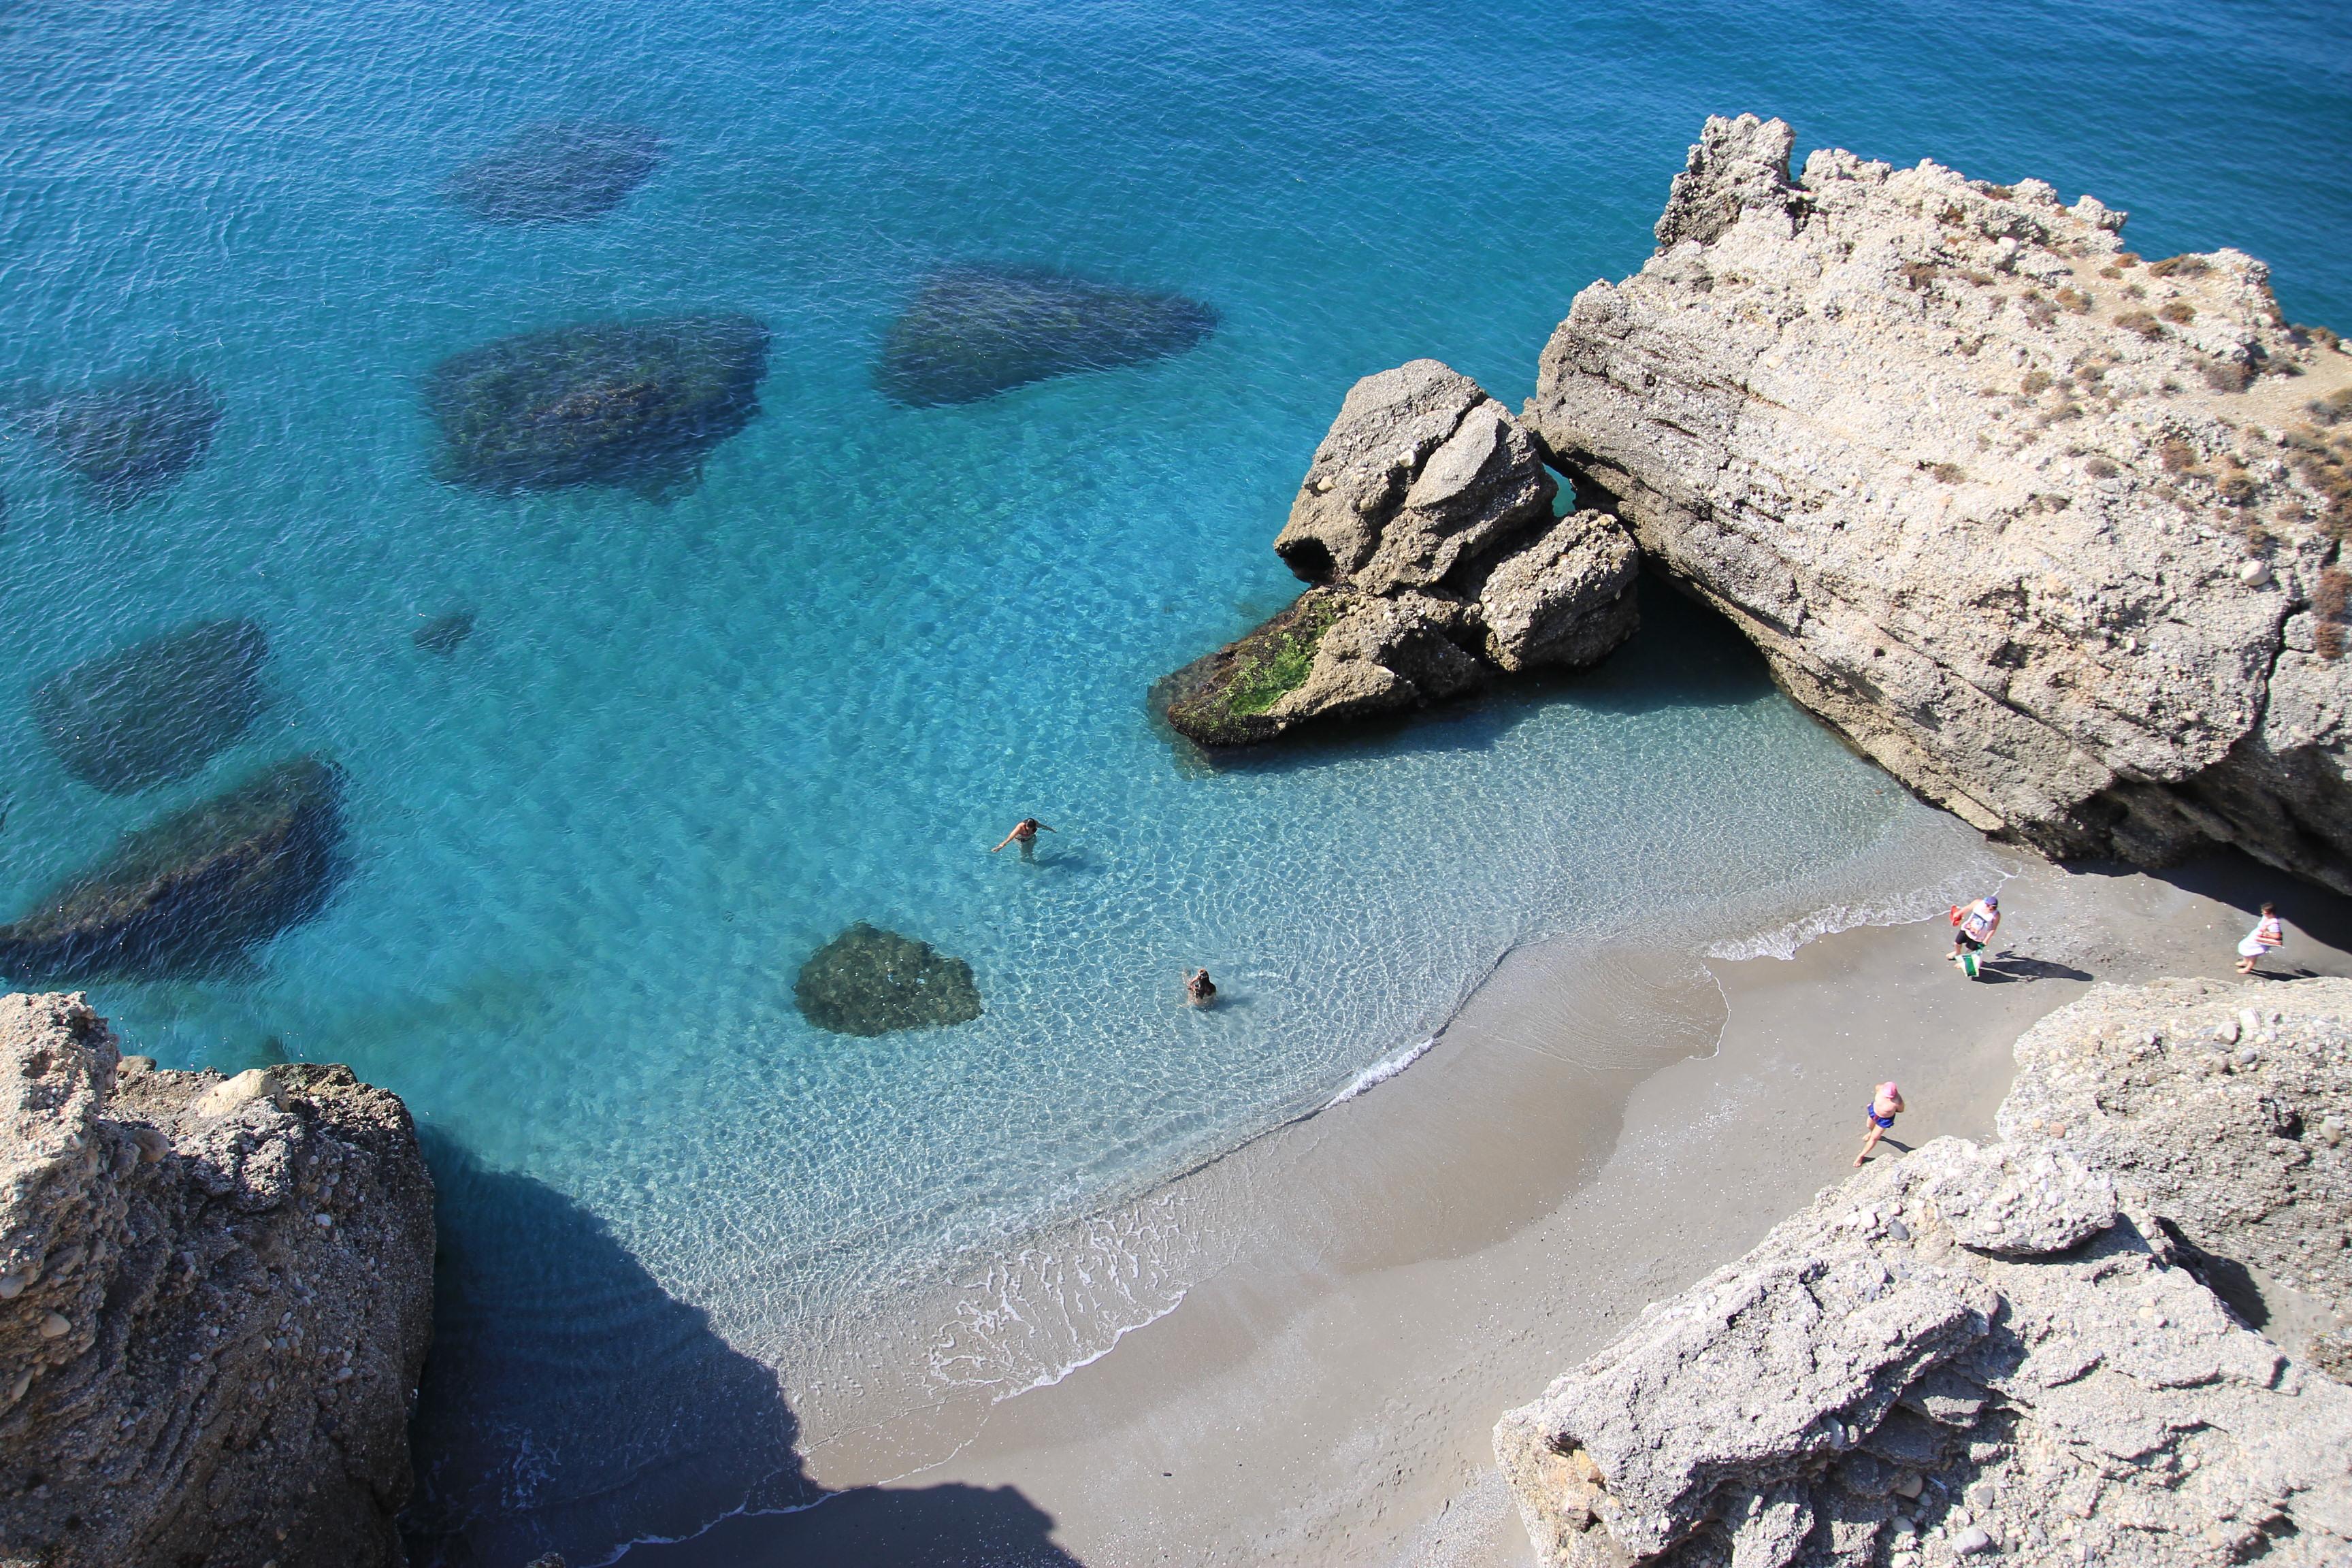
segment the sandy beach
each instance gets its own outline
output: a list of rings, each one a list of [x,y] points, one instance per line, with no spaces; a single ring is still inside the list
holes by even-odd
[[[1251,1233],[1172,1309],[1056,1382],[974,1409],[960,1400],[810,1451],[810,1474],[846,1494],[799,1513],[733,1518],[690,1542],[637,1547],[630,1560],[657,1565],[827,1562],[1517,1564],[1529,1551],[1488,1448],[1494,1420],[1605,1342],[1642,1307],[1738,1256],[1782,1216],[1850,1172],[1870,1085],[1892,1076],[1911,1104],[1889,1142],[1897,1151],[1942,1134],[1985,1135],[2011,1077],[2010,1045],[2028,1025],[2095,982],[2224,973],[2254,901],[2278,897],[2295,933],[2275,972],[2352,975],[2352,905],[2230,855],[2158,875],[2053,867],[2020,856],[1987,981],[1970,985],[1948,967],[1943,921],[1838,931],[1780,958],[1729,960],[1672,949],[1534,947],[1511,955],[1409,1071],[1176,1183],[1193,1224],[1246,1214]]]

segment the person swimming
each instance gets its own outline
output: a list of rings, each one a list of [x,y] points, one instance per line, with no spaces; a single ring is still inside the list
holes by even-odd
[[[991,850],[992,854],[1000,851],[1009,844],[1019,843],[1024,859],[1033,858],[1037,834],[1041,831],[1057,831],[1034,817],[1024,817],[1019,821],[1003,840]]]
[[[1206,968],[1187,972],[1184,984],[1186,1003],[1191,1006],[1208,1007],[1214,1004],[1218,992]]]
[[[1863,1165],[1879,1142],[1894,1127],[1895,1116],[1906,1109],[1898,1087],[1892,1079],[1876,1087],[1865,1110],[1869,1124],[1864,1143],[1853,1163],[1857,1167]]]

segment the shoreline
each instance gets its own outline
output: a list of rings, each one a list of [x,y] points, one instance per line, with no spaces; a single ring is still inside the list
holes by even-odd
[[[1945,965],[1942,923],[1864,924],[1811,938],[1787,959],[1550,943],[1518,949],[1496,968],[1412,1068],[1181,1177],[1151,1198],[1197,1231],[1243,1220],[1249,1229],[1160,1310],[1045,1384],[975,1405],[950,1397],[809,1447],[810,1475],[845,1495],[793,1514],[738,1514],[686,1541],[632,1548],[628,1561],[653,1565],[781,1563],[817,1550],[838,1561],[1078,1562],[1106,1566],[1161,1561],[1173,1540],[1196,1562],[1520,1563],[1528,1549],[1487,1447],[1494,1420],[1605,1342],[1643,1306],[1738,1255],[1787,1213],[1848,1173],[1868,1084],[1894,1075],[1913,1103],[1890,1142],[1986,1134],[2012,1075],[2009,1047],[2030,1023],[2100,981],[2225,971],[2242,910],[2285,879],[2237,856],[2219,856],[2164,876],[2025,863],[2009,881],[2006,979],[1969,985]],[[2296,927],[2290,963],[2317,973],[2352,974],[2352,901],[2296,886],[2282,896],[2320,928]],[[908,1506],[949,1497],[1021,1500],[1030,1527],[981,1556],[968,1511]]]

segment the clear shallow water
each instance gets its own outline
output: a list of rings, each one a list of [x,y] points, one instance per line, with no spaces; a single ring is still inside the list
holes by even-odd
[[[1182,766],[1143,716],[1150,681],[1279,605],[1296,587],[1266,548],[1309,452],[1354,376],[1426,353],[1517,402],[1574,289],[1638,265],[1667,180],[1706,111],[1780,112],[1814,144],[2054,183],[2127,208],[2147,254],[2232,243],[2271,260],[2289,315],[2350,328],[2352,24],[2323,5],[1909,7],[1857,18],[1838,5],[1433,7],[559,5],[19,7],[1,16],[0,383],[16,399],[124,372],[200,375],[226,405],[207,463],[155,500],[105,513],[25,434],[0,438],[0,686],[191,619],[245,614],[268,628],[273,705],[244,744],[188,783],[120,800],[72,783],[12,709],[0,900],[10,911],[129,827],[296,748],[325,751],[347,768],[353,871],[323,918],[273,942],[241,977],[96,989],[124,1033],[168,1061],[241,1066],[273,1048],[349,1063],[408,1097],[444,1159],[538,1183],[458,1180],[446,1221],[459,1244],[552,1211],[770,1358],[940,1267],[1138,1186],[1331,1094],[1443,1017],[1501,951],[1530,936],[1619,926],[1649,906],[1759,900],[1902,841],[1924,816],[1773,694],[1733,644],[1673,615],[1596,678],[1534,686],[1428,722],[1208,773]],[[679,310],[751,312],[774,334],[761,416],[667,505],[602,489],[501,499],[437,484],[418,388],[436,360],[503,332]],[[1179,359],[1039,384],[961,408],[899,409],[871,389],[873,349],[929,268],[967,259],[1045,267],[1208,300],[1222,328]],[[651,127],[667,160],[619,208],[587,225],[486,226],[441,199],[442,177],[529,120],[577,113]],[[810,1029],[790,997],[801,959],[854,919],[911,932],[973,963],[988,1012],[960,1029],[864,1041]],[[577,1492],[612,1442],[552,1399],[533,1463],[492,1510]],[[478,629],[446,662],[411,645],[419,619],[463,605]],[[554,1249],[514,1248],[520,1291],[580,1300]],[[1171,1005],[1189,963],[1216,971],[1234,1005],[1203,1017]],[[1058,827],[1034,865],[984,848],[1030,810]],[[608,1512],[563,1542],[576,1555],[636,1528]]]

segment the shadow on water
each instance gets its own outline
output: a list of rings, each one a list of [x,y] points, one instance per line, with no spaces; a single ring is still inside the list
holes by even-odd
[[[668,1542],[630,1551],[629,1563],[1075,1563],[1047,1539],[1054,1521],[1010,1488],[864,1489],[829,1496],[807,1477],[794,1447],[799,1426],[771,1371],[725,1344],[701,1310],[671,1298],[588,1210],[530,1177],[485,1169],[446,1138],[425,1133],[439,1191],[435,1336],[412,1428],[419,1492],[401,1521],[416,1568],[519,1568],[552,1551],[577,1566],[604,1562],[630,1541]]]
[[[1719,613],[1653,576],[1640,582],[1642,622],[1636,635],[1593,669],[1544,670],[1503,679],[1491,689],[1431,708],[1351,722],[1306,727],[1271,744],[1211,753],[1176,733],[1152,708],[1151,725],[1171,746],[1178,769],[1189,774],[1230,772],[1282,773],[1317,767],[1354,757],[1486,751],[1545,707],[1562,702],[1601,713],[1647,713],[1677,707],[1728,707],[1764,700],[1775,689],[1763,658]]]

